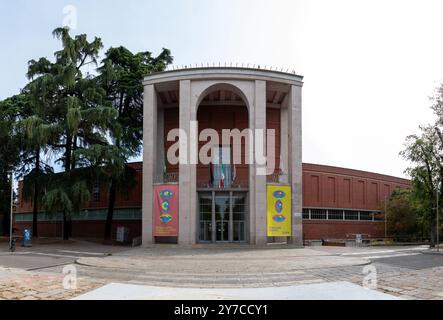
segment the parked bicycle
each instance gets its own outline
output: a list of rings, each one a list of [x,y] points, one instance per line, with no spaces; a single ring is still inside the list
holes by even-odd
[[[16,248],[16,243],[18,239],[19,238],[15,236],[15,234],[18,229],[14,228],[12,231],[12,237],[10,245],[10,252],[15,252]]]

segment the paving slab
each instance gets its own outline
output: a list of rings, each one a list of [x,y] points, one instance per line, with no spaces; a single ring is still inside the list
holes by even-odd
[[[218,289],[175,288],[133,285],[129,284],[111,283],[75,298],[73,300],[343,300],[398,300],[399,298],[391,295],[368,289],[346,281],[340,281],[338,282],[332,282],[313,284],[282,287]]]

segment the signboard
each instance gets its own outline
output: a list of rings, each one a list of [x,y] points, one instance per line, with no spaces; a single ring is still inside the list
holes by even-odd
[[[291,236],[291,213],[292,209],[291,202],[291,186],[269,185],[267,187],[267,236],[272,237],[282,237]]]
[[[171,237],[178,236],[178,189],[178,185],[172,185],[158,185],[154,186],[153,226],[154,228],[153,232],[155,237]]]

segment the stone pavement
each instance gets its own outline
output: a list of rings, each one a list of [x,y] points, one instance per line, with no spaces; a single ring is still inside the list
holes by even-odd
[[[362,286],[368,274],[367,270],[376,270],[377,285],[376,290],[406,299],[443,299],[443,266],[429,267],[425,264],[420,270],[413,267],[392,264],[389,256],[401,259],[408,257],[415,260],[428,259],[430,255],[420,253],[424,248],[331,248],[331,247],[295,249],[277,247],[256,249],[248,247],[223,247],[211,246],[203,248],[180,248],[165,245],[152,248],[142,248],[118,250],[111,256],[85,254],[78,247],[76,269],[78,277],[78,290],[64,290],[62,286],[64,276],[62,272],[64,266],[52,266],[30,271],[0,268],[0,299],[69,299],[109,283],[121,283],[174,288],[249,288],[284,287],[345,281]],[[381,256],[385,258],[372,260],[367,257]],[[65,249],[57,249],[57,255]],[[75,251],[68,248],[69,253]]]
[[[26,271],[18,269],[0,268],[0,300],[61,300],[70,299],[77,296],[95,289],[105,284],[101,281],[94,280],[81,277],[77,279],[77,289],[64,289],[63,284],[64,275],[55,273],[35,272]]]
[[[185,300],[398,300],[399,298],[391,295],[372,290],[347,282],[340,281],[338,282],[332,282],[282,287],[268,287],[257,289],[248,288],[210,289],[180,288],[157,287],[114,283],[109,284],[73,299],[76,300]]]

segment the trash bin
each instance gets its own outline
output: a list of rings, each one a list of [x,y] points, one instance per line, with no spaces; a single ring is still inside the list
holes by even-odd
[[[32,247],[32,243],[31,240],[32,236],[32,232],[31,229],[27,228],[26,227],[23,231],[23,242],[22,246],[25,247]]]
[[[117,228],[116,241],[122,243],[127,243],[129,239],[129,229],[126,227],[122,226],[118,226]]]

